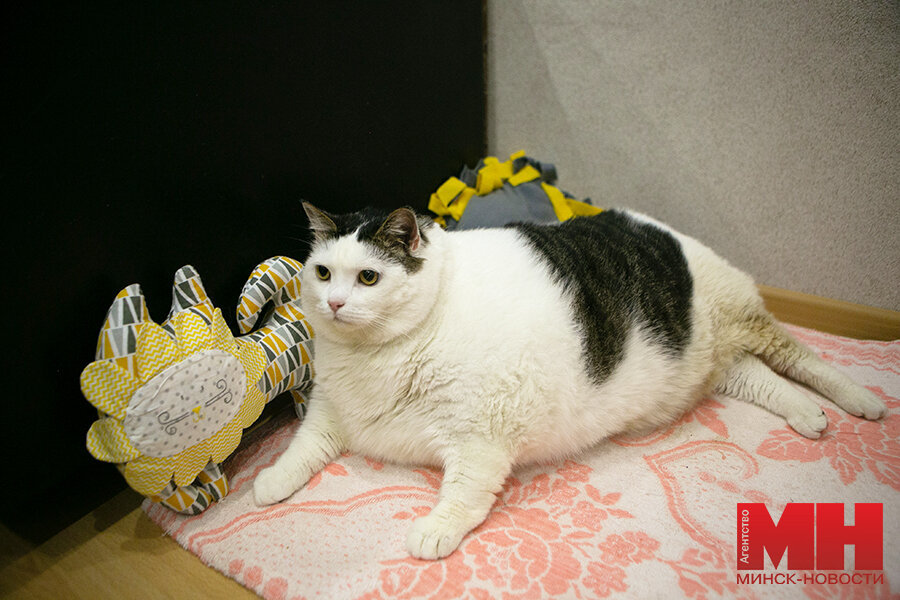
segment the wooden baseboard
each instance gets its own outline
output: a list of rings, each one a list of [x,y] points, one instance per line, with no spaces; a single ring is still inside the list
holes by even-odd
[[[763,285],[757,285],[769,311],[781,321],[829,333],[858,339],[879,340],[900,340],[900,312],[861,305]]]

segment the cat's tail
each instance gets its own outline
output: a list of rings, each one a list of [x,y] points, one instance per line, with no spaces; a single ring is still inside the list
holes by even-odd
[[[742,322],[744,349],[716,387],[717,391],[760,405],[784,417],[793,428],[806,437],[817,438],[826,425],[825,414],[812,399],[780,377],[776,373],[812,388],[850,414],[868,419],[880,419],[886,412],[885,404],[872,393],[823,361],[816,353],[785,330],[768,312],[761,311]]]

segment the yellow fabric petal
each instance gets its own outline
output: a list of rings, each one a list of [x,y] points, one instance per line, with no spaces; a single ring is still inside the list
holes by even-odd
[[[181,348],[183,355],[186,356],[205,349],[209,349],[213,347],[214,340],[209,328],[200,316],[190,312],[182,312],[177,314],[172,318],[171,323],[176,335],[176,340]]]
[[[99,460],[116,463],[123,463],[138,457],[140,453],[129,441],[119,420],[112,418],[105,418],[94,422],[88,432],[87,437],[87,447],[92,456]]]
[[[216,308],[213,314],[212,319],[211,331],[214,341],[214,346],[233,355],[240,360],[238,345],[223,317],[220,309]]]
[[[205,317],[205,321],[207,324],[211,322],[214,309],[212,305],[209,301],[205,301],[201,303],[191,307],[188,311],[198,316]]]
[[[260,379],[267,366],[268,362],[265,353],[257,343],[247,342],[240,345],[240,354],[239,359],[245,370],[248,386],[252,384],[254,386]]]
[[[221,435],[221,432],[214,435],[213,438],[205,440],[186,450],[177,456],[177,461],[175,466],[174,479],[177,486],[185,486],[191,484],[210,461],[210,441]]]
[[[168,333],[160,326],[150,321],[143,327],[138,336],[137,350],[135,354],[136,358],[138,377],[145,383],[166,368],[180,361],[183,357],[178,346]]]
[[[192,483],[207,466],[210,462],[219,463],[223,461],[236,450],[240,442],[242,430],[240,423],[236,417],[215,434],[169,459],[174,467],[173,477],[176,485],[185,486]]]
[[[157,458],[145,456],[141,456],[125,464],[124,475],[127,483],[140,494],[147,496],[158,495],[170,482],[174,473],[175,457],[163,458]]]
[[[121,420],[125,418],[125,410],[132,395],[140,387],[141,383],[138,379],[108,360],[91,362],[81,373],[80,382],[82,391],[87,400],[100,411]]]
[[[174,466],[174,480],[177,486],[185,486],[193,482],[210,462],[218,463],[223,461],[237,449],[241,438],[241,426],[233,419],[213,436],[189,448],[172,458]]]
[[[208,440],[210,451],[207,460],[211,460],[218,463],[223,461],[236,450],[240,442],[242,433],[242,429],[236,420],[233,420],[214,436]]]
[[[246,428],[253,424],[259,417],[266,403],[266,397],[255,384],[248,387],[244,401],[234,420],[241,428]]]

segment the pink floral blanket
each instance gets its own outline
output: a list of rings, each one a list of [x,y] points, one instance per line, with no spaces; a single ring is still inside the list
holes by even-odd
[[[175,540],[207,564],[268,599],[495,598],[600,598],[619,595],[637,598],[898,598],[900,579],[900,342],[860,342],[793,327],[792,332],[840,369],[881,397],[890,409],[886,419],[872,423],[845,414],[818,396],[830,422],[822,438],[815,441],[798,436],[779,418],[759,408],[730,399],[709,398],[673,425],[643,437],[618,437],[566,463],[533,466],[515,471],[486,522],[464,539],[458,551],[437,563],[412,559],[404,551],[405,532],[415,517],[427,513],[435,502],[441,478],[440,471],[383,464],[362,456],[343,455],[282,504],[259,509],[252,501],[252,479],[281,453],[299,424],[291,410],[282,411],[250,435],[224,466],[232,485],[229,496],[196,517],[181,516],[147,501],[144,510]],[[883,507],[883,572],[853,572],[853,545],[845,547],[847,571],[787,572],[785,562],[762,571],[738,571],[738,503],[764,503],[776,523],[787,503],[844,503],[847,526],[852,523],[854,503],[880,503]]]

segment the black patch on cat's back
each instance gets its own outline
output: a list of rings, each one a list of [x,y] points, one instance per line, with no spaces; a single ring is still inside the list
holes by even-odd
[[[680,243],[669,233],[651,224],[641,222],[620,211],[608,210],[595,216],[575,218],[558,225],[511,224],[550,267],[553,274],[573,296],[576,321],[583,330],[583,349],[589,375],[597,384],[606,379],[621,360],[628,332],[635,325],[641,325],[665,351],[675,356],[681,355],[690,340],[693,282]]]

